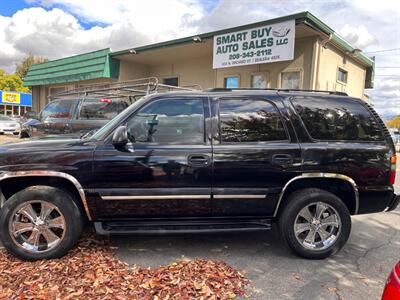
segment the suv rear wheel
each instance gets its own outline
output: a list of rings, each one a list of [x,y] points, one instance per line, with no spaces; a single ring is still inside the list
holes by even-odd
[[[342,248],[348,240],[351,229],[351,217],[348,209],[341,199],[329,192],[324,190],[311,188],[296,191],[289,196],[288,201],[280,217],[279,223],[281,233],[289,247],[298,255],[306,258],[317,259],[322,259],[334,254]]]
[[[47,186],[33,186],[25,189],[15,194],[6,201],[0,211],[0,224],[5,224],[0,229],[0,239],[6,249],[21,259],[26,260],[30,260],[49,259],[61,257],[76,244],[81,234],[83,223],[81,214],[78,207],[69,193],[58,188]]]

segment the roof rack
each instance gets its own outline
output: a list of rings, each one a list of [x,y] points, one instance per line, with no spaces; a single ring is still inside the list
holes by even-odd
[[[84,98],[82,97],[120,98],[132,102],[136,101],[136,97],[141,97],[145,95],[161,92],[176,91],[197,91],[202,89],[199,85],[187,86],[181,87],[168,85],[159,83],[157,77],[147,77],[149,78],[144,78],[120,82],[106,83],[94,84],[87,86],[61,92],[48,96],[49,100],[54,100],[58,98],[77,98],[75,97]]]
[[[290,92],[306,92],[323,93],[327,93],[331,95],[349,96],[348,95],[348,94],[344,92],[335,91],[317,90],[297,89],[289,89],[269,88],[211,88],[204,91],[209,92],[219,92],[240,91],[265,91],[265,90],[269,91]]]

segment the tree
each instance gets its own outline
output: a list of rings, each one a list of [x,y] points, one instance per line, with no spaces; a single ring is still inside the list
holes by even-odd
[[[7,91],[28,92],[30,91],[28,87],[24,87],[23,85],[23,81],[19,75],[15,74],[7,74],[4,70],[0,69],[0,90]]]
[[[35,64],[43,63],[48,61],[48,59],[44,57],[39,56],[35,57],[30,53],[26,56],[25,56],[21,62],[16,64],[16,70],[15,74],[16,74],[22,78],[24,78],[26,75],[30,67]]]
[[[399,128],[400,130],[400,116],[398,116],[396,117],[391,120],[387,121],[387,126],[390,128]]]

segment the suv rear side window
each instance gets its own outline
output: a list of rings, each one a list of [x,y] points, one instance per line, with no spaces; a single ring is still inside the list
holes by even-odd
[[[278,111],[274,105],[264,100],[248,99],[220,99],[219,105],[221,142],[261,142],[287,140],[286,132]]]
[[[204,115],[203,100],[199,99],[164,99],[154,101],[138,111],[127,123],[128,138],[133,142],[146,143],[175,144],[204,144]]]
[[[325,140],[346,141],[350,140],[357,141],[374,141],[383,140],[381,129],[376,119],[367,109],[364,105],[354,100],[341,98],[341,99],[311,97],[309,98],[306,97],[302,98],[295,98],[291,100],[294,105],[296,110],[300,115],[308,131],[312,138],[320,140]]]
[[[42,111],[40,115],[41,119],[51,118],[62,119],[68,119],[72,117],[72,109],[76,102],[76,100],[75,100],[65,99],[67,100],[62,100],[50,102]]]
[[[126,102],[120,100],[102,99],[85,99],[81,105],[79,116],[80,119],[103,120],[110,120],[124,110],[128,105]]]

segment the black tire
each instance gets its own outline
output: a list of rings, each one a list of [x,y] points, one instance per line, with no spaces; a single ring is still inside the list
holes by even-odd
[[[347,207],[339,197],[327,191],[314,188],[301,189],[290,194],[279,218],[279,224],[280,232],[286,243],[293,252],[299,256],[310,259],[324,259],[338,252],[346,243],[350,235],[351,229],[351,218],[350,213]],[[327,204],[336,210],[338,216],[340,217],[341,225],[340,231],[337,231],[337,235],[336,239],[328,248],[322,249],[310,249],[304,246],[296,237],[294,226],[298,215],[302,209],[314,203],[321,203]]]
[[[23,260],[31,261],[43,259],[50,259],[62,257],[78,242],[82,231],[83,223],[83,219],[79,209],[72,196],[67,192],[58,188],[47,186],[32,186],[20,191],[12,196],[6,201],[0,211],[0,239],[3,245],[6,249],[17,257]],[[37,200],[44,201],[55,206],[64,218],[65,224],[65,232],[61,235],[61,239],[54,247],[45,252],[31,252],[18,245],[18,243],[11,236],[12,234],[9,229],[10,220],[13,216],[17,208],[26,203]]]

